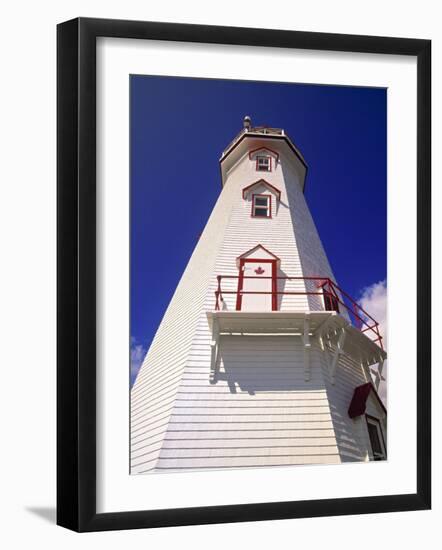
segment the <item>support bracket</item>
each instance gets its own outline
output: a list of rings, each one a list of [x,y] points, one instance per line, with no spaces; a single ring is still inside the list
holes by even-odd
[[[309,382],[310,378],[310,353],[311,349],[310,334],[310,321],[308,315],[304,319],[304,332],[303,336],[304,352],[304,380]]]
[[[220,337],[219,324],[218,320],[215,316],[212,321],[212,338],[210,343],[211,349],[210,375],[210,381],[213,382],[215,378],[216,367],[219,345],[219,335]]]
[[[339,362],[340,355],[342,354],[346,336],[346,328],[344,327],[340,330],[340,334],[337,342],[335,351],[333,356],[330,370],[331,382],[334,386],[335,380],[336,369]]]
[[[384,363],[384,359],[382,356],[378,364],[378,368],[376,373],[375,376],[375,387],[376,391],[378,391],[380,383],[382,379],[382,374]]]
[[[326,350],[326,345],[324,341],[325,337],[329,330],[332,323],[333,323],[334,319],[334,315],[330,314],[330,316],[322,323],[318,329],[316,329],[315,334],[319,342],[322,351],[325,352]]]

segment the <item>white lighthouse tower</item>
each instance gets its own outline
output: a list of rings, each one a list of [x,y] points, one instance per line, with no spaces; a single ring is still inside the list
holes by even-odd
[[[386,458],[386,411],[377,393],[386,354],[383,349],[378,324],[337,285],[303,194],[307,165],[300,152],[281,128],[253,127],[249,117],[245,117],[242,130],[223,152],[220,160],[222,191],[176,290],[143,363],[131,393],[131,474],[159,471],[220,468],[263,467],[304,464],[334,464],[351,461],[379,460]]]

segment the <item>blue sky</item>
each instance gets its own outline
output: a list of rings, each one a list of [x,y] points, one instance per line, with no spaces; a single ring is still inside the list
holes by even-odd
[[[386,128],[387,94],[386,89],[240,81],[194,79],[133,75],[130,80],[131,107],[130,118],[131,158],[131,383],[135,378],[137,369],[147,350],[195,245],[221,190],[219,159],[222,151],[240,130],[245,114],[251,116],[253,124],[284,128],[304,156],[309,167],[305,195],[339,286],[356,298],[365,297],[364,306],[369,307],[370,288],[386,280]]]

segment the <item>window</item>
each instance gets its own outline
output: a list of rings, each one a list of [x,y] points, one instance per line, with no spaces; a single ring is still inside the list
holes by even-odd
[[[339,313],[339,308],[338,301],[336,297],[330,290],[325,283],[322,287],[323,292],[324,306],[325,310],[328,311],[335,311]]]
[[[271,158],[270,156],[258,155],[256,158],[256,170],[259,171],[267,171],[267,172],[271,171]]]
[[[380,421],[377,419],[368,415],[366,415],[368,433],[372,450],[373,458],[376,461],[382,460],[386,459],[386,451],[383,436],[381,425]]]
[[[253,195],[252,208],[252,217],[271,218],[271,195]]]

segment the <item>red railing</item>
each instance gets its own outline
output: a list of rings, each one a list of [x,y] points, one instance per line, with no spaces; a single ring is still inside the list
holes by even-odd
[[[363,333],[369,333],[373,341],[383,349],[383,344],[378,322],[357,303],[353,298],[334,283],[330,278],[316,277],[293,277],[281,276],[274,278],[270,276],[242,276],[240,280],[251,279],[265,279],[276,280],[276,285],[272,285],[275,290],[264,291],[239,289],[234,290],[222,288],[222,279],[239,280],[240,276],[226,275],[217,275],[218,284],[215,293],[215,310],[220,310],[220,303],[224,302],[223,295],[233,295],[237,296],[252,295],[271,295],[272,299],[282,296],[298,296],[318,297],[310,305],[310,309],[326,311],[336,311],[340,314],[341,308],[346,311],[352,324]],[[286,285],[290,280],[303,287],[299,290],[279,290],[281,280]]]

